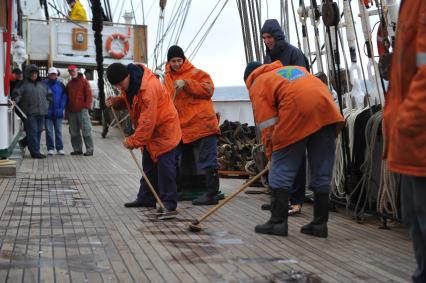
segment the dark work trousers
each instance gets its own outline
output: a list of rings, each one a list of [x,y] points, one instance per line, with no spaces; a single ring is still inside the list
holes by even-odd
[[[413,242],[414,252],[417,264],[417,268],[412,277],[414,283],[422,283],[426,282],[426,177],[419,177],[404,175],[401,176],[401,196],[402,216],[404,223],[408,225],[411,238]]]
[[[295,143],[273,152],[271,159],[271,167],[269,173],[269,184],[271,188],[278,189],[284,189],[289,190],[293,185],[296,176],[307,150],[308,154],[308,161],[311,173],[309,185],[310,189],[315,192],[326,193],[330,191],[335,154],[336,125],[332,124],[324,127],[305,138]]]
[[[215,168],[215,169],[219,168],[217,157],[217,138],[216,133],[215,135],[211,135],[197,140],[187,144],[180,143],[178,150],[177,156],[178,160],[182,158],[181,154],[182,155],[185,150],[183,149],[188,147],[192,148],[196,148],[198,153],[195,158],[196,158],[196,168],[199,169]]]
[[[157,163],[153,162],[147,150],[144,148],[142,161],[143,169],[149,180],[167,209],[170,210],[175,210],[177,206],[177,198],[176,171],[176,147],[170,151],[159,156]],[[156,201],[149,188],[143,176],[140,180],[140,189],[137,197],[137,201],[141,202],[154,204]]]
[[[302,160],[301,164],[295,178],[294,182],[292,186],[289,190],[289,196],[291,205],[303,205],[305,196],[306,186],[306,153],[305,153]]]
[[[27,118],[25,122],[26,139],[27,139],[28,146],[31,156],[36,156],[40,154],[40,146],[41,134],[43,130],[45,122],[44,123],[45,116],[43,115],[34,116],[30,115],[27,115]]]

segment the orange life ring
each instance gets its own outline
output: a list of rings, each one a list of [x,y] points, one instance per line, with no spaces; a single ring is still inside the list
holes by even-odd
[[[116,33],[114,33],[107,38],[106,43],[106,49],[112,58],[119,59],[123,58],[128,53],[129,49],[129,44],[128,37],[122,34]],[[123,46],[123,50],[119,52],[112,50],[111,45],[114,40],[118,40],[122,42]]]

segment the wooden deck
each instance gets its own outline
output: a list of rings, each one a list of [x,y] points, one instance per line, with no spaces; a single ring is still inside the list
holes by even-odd
[[[249,195],[243,193],[203,223],[204,230],[196,235],[187,231],[188,222],[205,211],[208,207],[194,207],[188,202],[179,203],[180,214],[177,220],[157,222],[151,209],[128,209],[123,207],[123,203],[134,199],[138,188],[140,175],[128,152],[122,147],[118,132],[114,131],[105,139],[100,138],[101,127],[94,127],[95,153],[93,157],[55,156],[42,160],[24,158],[17,177],[0,179],[0,282],[242,282],[408,282],[415,267],[414,257],[406,229],[398,225],[391,225],[391,230],[378,230],[379,223],[372,218],[364,224],[357,224],[342,212],[330,214],[329,239],[320,239],[306,236],[299,232],[301,226],[309,221],[312,216],[312,204],[304,205],[302,214],[289,219],[289,237],[259,235],[253,232],[255,224],[264,223],[269,213],[259,210],[260,204],[269,198],[265,195]],[[244,181],[233,179],[221,179],[221,189],[229,193]],[[67,153],[71,151],[67,127],[63,128]]]

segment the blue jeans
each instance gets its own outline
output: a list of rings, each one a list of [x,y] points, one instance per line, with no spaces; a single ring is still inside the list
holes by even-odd
[[[272,153],[271,164],[269,175],[269,184],[272,189],[285,189],[289,190],[292,187],[299,169],[303,160],[306,149],[308,156],[308,162],[311,172],[311,176],[309,184],[310,189],[315,192],[321,192],[326,193],[330,191],[331,180],[335,154],[335,147],[336,129],[334,124],[324,127],[300,141],[283,148]]]
[[[149,180],[158,194],[160,199],[168,210],[175,210],[177,206],[177,202],[178,198],[177,194],[176,175],[176,147],[170,151],[159,156],[157,163],[153,162],[147,150],[143,150],[143,156],[142,161],[143,169]],[[154,204],[156,201],[149,188],[143,176],[140,180],[140,188],[137,197],[138,202],[150,203]]]
[[[45,119],[46,131],[46,141],[47,149],[50,150],[54,150],[55,148],[55,143],[56,145],[56,151],[63,150],[62,133],[62,118],[47,118]]]
[[[401,175],[401,196],[402,216],[404,223],[408,225],[411,238],[413,242],[414,252],[417,264],[417,268],[412,277],[412,282],[417,283],[426,282],[426,204],[426,177],[418,177],[405,175]]]
[[[25,122],[25,129],[27,140],[28,146],[31,156],[35,156],[40,154],[40,146],[41,134],[44,127],[44,123],[45,116],[40,115],[36,116],[27,115],[27,118]]]

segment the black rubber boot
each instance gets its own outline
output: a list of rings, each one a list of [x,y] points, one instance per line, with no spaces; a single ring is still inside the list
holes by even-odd
[[[287,236],[288,232],[288,189],[272,189],[271,198],[271,216],[269,220],[264,224],[257,225],[255,228],[255,233],[269,234],[283,236]]]
[[[325,238],[328,236],[328,230],[327,226],[329,209],[329,193],[320,193],[314,192],[314,220],[306,225],[302,226],[301,233],[315,236]]]
[[[194,205],[214,205],[218,203],[218,198],[216,197],[219,191],[219,180],[218,169],[216,168],[207,168],[206,171],[206,192],[201,196],[193,200],[192,203]]]

